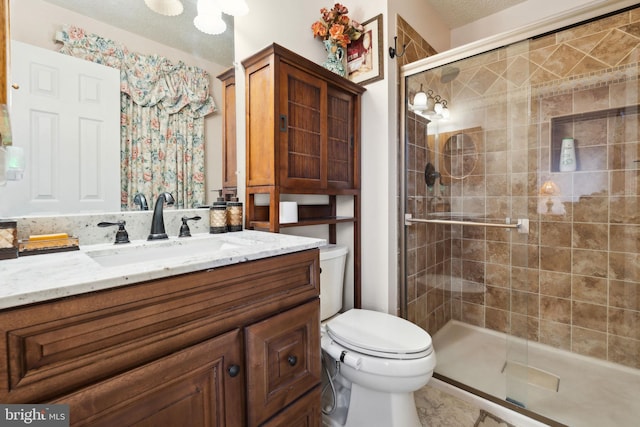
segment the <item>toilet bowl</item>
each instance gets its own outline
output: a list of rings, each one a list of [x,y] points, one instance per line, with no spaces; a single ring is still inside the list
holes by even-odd
[[[335,309],[323,310],[323,295],[331,293],[330,303],[335,307],[335,295],[342,292],[346,248],[335,245],[320,250],[321,274],[321,312],[324,320],[321,332],[321,344],[326,375],[323,379],[323,425],[332,427],[355,426],[421,427],[412,393],[427,384],[435,369],[436,359],[429,334],[417,326],[401,318],[388,314],[369,310],[353,309],[337,315]]]

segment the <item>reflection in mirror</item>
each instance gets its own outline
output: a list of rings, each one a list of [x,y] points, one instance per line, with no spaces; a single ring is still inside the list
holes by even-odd
[[[463,133],[456,133],[446,139],[442,151],[442,167],[443,171],[453,178],[461,179],[472,174],[476,166],[478,156],[476,144],[470,135]]]
[[[207,74],[210,94],[214,101],[219,101],[220,84],[213,77],[232,65],[233,39],[228,37],[233,34],[233,21],[228,22],[228,29],[224,36],[211,36],[198,32],[193,25],[189,10],[195,15],[195,2],[186,1],[181,25],[179,18],[162,16],[145,9],[144,2],[133,2],[126,0],[103,2],[91,2],[72,0],[10,0],[11,39],[53,51],[60,50],[60,44],[54,42],[54,35],[66,24],[74,24],[90,33],[94,33],[127,47],[129,51],[143,54],[164,56],[175,64],[182,62],[187,65],[203,69]],[[206,192],[220,187],[220,171],[221,135],[221,116],[215,113],[207,115],[203,122],[205,162],[202,175]],[[84,207],[70,208],[66,211],[66,206],[51,208],[42,208],[32,211],[21,203],[13,204],[9,212],[6,207],[0,208],[2,216],[14,216],[36,214],[91,212],[104,210]],[[138,34],[118,28],[113,25],[130,25],[134,18],[139,18],[138,24],[133,26],[137,32],[146,31],[152,22],[159,22],[160,33],[169,38],[172,46],[155,41],[152,34]],[[74,161],[59,161],[52,166],[51,186],[57,184],[59,178],[57,173],[64,171],[83,185],[78,171],[71,171]],[[132,202],[136,192],[142,192],[151,202],[157,198],[147,190],[133,188],[127,192],[128,198],[122,202],[125,208],[140,209]],[[116,159],[116,164],[105,166],[111,176],[110,180],[119,181],[118,173],[120,160]],[[32,149],[42,157],[46,151],[37,146]],[[168,34],[174,29],[182,35],[179,39]],[[213,57],[212,52],[228,52],[222,57]],[[84,8],[83,15],[72,9],[78,7]],[[216,46],[218,40],[223,40],[224,49]],[[204,194],[202,203],[206,204],[210,194]],[[142,9],[134,13],[130,9],[141,5]],[[9,98],[10,108],[15,95],[10,92]],[[107,16],[107,22],[99,21],[99,16]],[[201,50],[202,46],[209,46],[208,52]],[[120,193],[115,197],[120,206]],[[187,21],[188,27],[178,28]],[[0,192],[4,192],[9,187],[2,187]],[[14,137],[14,145],[20,144]]]

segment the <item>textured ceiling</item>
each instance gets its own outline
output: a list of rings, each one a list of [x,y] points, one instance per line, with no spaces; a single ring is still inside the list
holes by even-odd
[[[498,12],[527,0],[426,0],[438,13],[442,17],[442,21],[446,23],[449,28],[453,29]]]
[[[196,0],[183,0],[184,12],[177,17],[166,17],[155,13],[148,9],[142,0],[44,0],[46,1],[148,38],[225,66],[230,66],[233,61],[233,18],[223,14],[228,27],[224,34],[213,36],[199,32],[193,25],[193,19],[196,14]],[[426,0],[437,12],[449,28],[456,28],[525,1],[526,0]]]
[[[233,18],[223,14],[228,29],[222,35],[207,35],[197,30],[193,24],[193,19],[196,15],[196,0],[183,0],[184,10],[181,15],[173,17],[164,16],[151,11],[142,0],[44,0],[51,3],[153,40],[180,50],[188,52],[195,56],[206,59],[224,66],[231,66],[233,61],[234,42],[233,37]],[[117,40],[123,43],[126,47],[126,40]]]

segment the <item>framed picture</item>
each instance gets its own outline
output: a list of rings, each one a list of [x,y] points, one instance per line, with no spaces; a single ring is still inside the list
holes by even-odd
[[[363,23],[364,31],[359,39],[351,42],[347,47],[347,68],[348,78],[352,81],[364,85],[384,78],[382,46],[383,46],[383,22],[382,13]]]

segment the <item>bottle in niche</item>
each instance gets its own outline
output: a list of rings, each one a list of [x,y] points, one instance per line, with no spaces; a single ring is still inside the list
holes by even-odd
[[[242,231],[243,227],[242,225],[243,213],[243,204],[238,199],[237,194],[234,193],[229,202],[227,202],[227,215],[228,231],[233,232]]]
[[[576,163],[575,144],[573,138],[563,138],[561,147],[560,158],[559,170],[562,172],[568,172],[576,170]]]
[[[222,190],[219,190],[219,196],[215,202],[212,205],[210,209],[210,233],[212,234],[225,233],[227,230],[227,205],[222,195]]]

